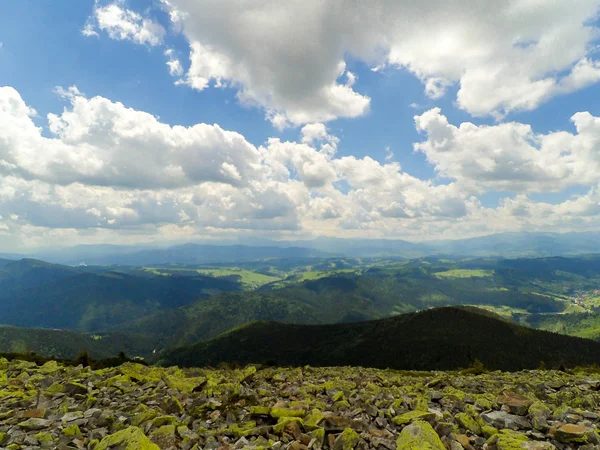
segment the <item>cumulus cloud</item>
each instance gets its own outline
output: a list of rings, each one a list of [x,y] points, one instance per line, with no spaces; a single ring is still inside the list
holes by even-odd
[[[453,2],[438,0],[420,3],[409,0],[379,0],[372,2],[356,2],[344,0],[307,0],[282,3],[276,0],[241,2],[233,0],[162,0],[190,42],[190,67],[185,79],[190,86],[199,90],[227,85],[236,88],[241,102],[260,105],[266,110],[268,119],[277,127],[327,121],[340,117],[357,117],[365,114],[370,108],[370,98],[361,93],[355,75],[346,69],[345,59],[349,56],[380,70],[385,67],[409,70],[423,82],[425,93],[432,98],[442,97],[448,88],[458,83],[457,105],[472,114],[502,117],[511,111],[533,109],[551,97],[580,89],[599,80],[600,69],[591,52],[599,31],[592,21],[598,12],[599,0],[576,0],[572,2],[549,2],[526,0],[483,2],[476,0]]]
[[[42,132],[31,119],[37,114],[13,87],[0,87],[0,242],[7,235],[26,246],[67,236],[87,242],[102,238],[135,240],[150,236],[183,239],[201,235],[225,233],[280,233],[284,235],[391,236],[420,239],[428,237],[454,237],[496,231],[553,227],[559,230],[600,227],[600,210],[597,172],[600,119],[584,112],[573,115],[576,133],[560,132],[536,136],[527,125],[513,123],[486,127],[465,124],[455,127],[436,109],[416,117],[417,127],[428,135],[426,141],[416,144],[441,174],[453,180],[438,184],[409,175],[396,161],[379,162],[369,157],[337,156],[338,139],[321,122],[303,126],[297,143],[270,137],[263,145],[255,146],[238,133],[214,125],[198,124],[188,127],[165,125],[156,117],[102,97],[87,97],[74,87],[55,90],[67,103],[62,113],[47,115],[49,135]],[[526,193],[575,184],[587,184],[588,192],[555,205],[532,201]],[[522,192],[492,208],[483,207],[476,196],[480,192],[501,189],[509,185],[521,187]]]
[[[151,46],[156,46],[162,44],[166,31],[157,21],[147,18],[136,12],[125,8],[123,1],[118,0],[110,4],[102,5],[97,1],[94,6],[93,14],[83,29],[82,34],[86,36],[98,36],[97,30],[106,32],[110,38],[118,40],[129,40],[139,44],[143,44]]]
[[[137,111],[102,97],[88,98],[75,87],[55,90],[68,103],[62,113],[47,115],[50,136],[45,136],[32,120],[35,112],[13,87],[1,87],[0,92],[0,173],[2,189],[0,197],[0,215],[22,226],[83,229],[92,228],[122,229],[172,225],[198,228],[301,230],[312,220],[337,220],[352,221],[355,216],[369,215],[390,217],[455,216],[463,214],[460,205],[465,196],[450,186],[437,187],[403,173],[397,163],[382,165],[370,158],[334,157],[338,140],[321,124],[311,124],[302,129],[302,142],[290,142],[271,137],[264,146],[255,147],[239,134],[214,125],[200,124],[188,127],[166,125],[148,113]],[[349,189],[343,192],[335,185],[342,180]]]
[[[571,117],[576,129],[575,134],[564,131],[545,134],[536,134],[529,125],[513,122],[490,126],[478,126],[466,121],[457,127],[449,123],[438,107],[414,117],[417,129],[427,135],[426,141],[415,144],[415,149],[423,153],[441,176],[457,180],[464,188],[477,192],[495,190],[517,192],[557,192],[574,185],[590,186],[597,183],[600,166],[600,145],[598,139],[600,135],[600,120],[587,112],[580,112]]]

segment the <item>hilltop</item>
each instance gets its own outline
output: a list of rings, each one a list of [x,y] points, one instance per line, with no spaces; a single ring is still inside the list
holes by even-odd
[[[584,365],[600,362],[600,342],[591,341],[527,328],[473,308],[444,307],[373,321],[325,325],[301,325],[267,322],[252,323],[227,332],[215,338],[166,352],[160,357],[163,365],[196,366],[216,365],[221,362],[234,362],[242,364],[272,361],[278,365],[357,366],[414,370],[447,370],[471,366],[478,360],[490,369],[515,370],[536,368],[542,360],[549,367]]]

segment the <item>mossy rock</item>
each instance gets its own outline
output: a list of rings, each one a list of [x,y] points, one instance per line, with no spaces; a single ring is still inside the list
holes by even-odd
[[[470,415],[466,413],[459,413],[454,416],[459,425],[473,434],[478,435],[482,433],[482,428],[480,424]]]
[[[175,417],[171,416],[163,415],[164,416],[159,416],[152,419],[152,427],[154,428],[158,428],[165,425],[173,425],[177,424],[177,420]]]
[[[251,406],[249,411],[251,415],[258,415],[269,416],[271,412],[271,408],[270,407],[260,406]]]
[[[505,429],[494,435],[487,441],[488,445],[495,445],[497,450],[519,450],[523,449],[540,450],[549,450],[557,448],[548,442],[541,442],[531,441],[525,434],[514,431]]]
[[[347,428],[335,439],[334,443],[333,450],[350,450],[354,449],[360,438],[359,434],[351,428]]]
[[[71,425],[64,428],[63,428],[62,432],[65,436],[72,437],[78,436],[82,435],[81,430],[80,430],[78,425]]]
[[[140,404],[136,409],[137,414],[132,418],[131,423],[135,426],[139,426],[147,422],[156,418],[159,414],[157,411],[142,404]]]
[[[94,450],[109,450],[115,447],[119,448],[121,450],[160,450],[159,446],[151,442],[149,438],[137,427],[132,426],[106,437],[96,446]]]
[[[318,428],[319,423],[323,420],[324,416],[320,410],[315,408],[304,418],[304,422],[306,430],[312,430]]]
[[[575,443],[582,444],[588,442],[589,438],[590,430],[587,428],[579,425],[571,424],[566,424],[559,427],[556,431],[554,435],[555,439],[560,442],[569,444],[570,443]]]
[[[446,450],[439,437],[432,427],[428,422],[420,421],[416,421],[405,427],[400,434],[396,442],[396,446],[397,450]]]
[[[270,412],[271,417],[279,419],[285,417],[303,417],[306,415],[306,411],[301,409],[275,408],[272,408]]]
[[[64,393],[65,391],[65,387],[61,384],[57,382],[53,382],[44,392],[46,395],[53,396],[60,393]]]
[[[498,433],[498,429],[492,426],[488,425],[485,425],[481,427],[482,431],[482,434],[487,438],[489,438]]]
[[[304,427],[304,422],[301,418],[297,417],[283,417],[279,419],[277,424],[273,426],[273,432],[278,435],[282,433],[284,429],[288,424],[292,422],[296,422],[302,427]]]
[[[400,426],[405,425],[417,420],[426,421],[430,421],[435,418],[435,414],[428,411],[421,411],[415,410],[417,411],[411,411],[395,417],[391,419],[393,423]]]
[[[159,428],[153,431],[150,435],[150,440],[156,444],[161,448],[169,448],[177,445],[178,441],[176,434],[176,430],[175,425],[164,425]]]

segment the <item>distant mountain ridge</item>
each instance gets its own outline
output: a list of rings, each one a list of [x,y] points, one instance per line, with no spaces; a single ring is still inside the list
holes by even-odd
[[[175,264],[195,264],[228,263],[275,258],[303,258],[312,257],[316,258],[332,256],[321,250],[303,247],[260,246],[255,247],[243,245],[210,245],[189,243],[165,248],[149,248],[141,249],[137,247],[109,246],[104,247],[98,246],[91,247],[81,246],[48,252],[44,252],[36,255],[42,259],[51,262],[75,265],[81,264],[94,265],[122,265],[141,266]]]
[[[409,259],[430,256],[461,256],[534,257],[600,253],[600,232],[560,233],[523,232],[519,233],[503,233],[464,239],[414,242],[398,239],[352,239],[321,237],[310,240],[272,241],[268,240],[240,241],[221,241],[214,243],[190,243],[170,246],[146,244],[139,246],[98,245],[82,246],[34,252],[29,256],[52,262],[73,265],[84,263],[90,265],[133,265],[138,266],[168,264],[198,264],[227,263],[274,258],[316,258],[336,256],[341,257],[400,257]],[[18,255],[10,255],[9,259],[17,259]]]

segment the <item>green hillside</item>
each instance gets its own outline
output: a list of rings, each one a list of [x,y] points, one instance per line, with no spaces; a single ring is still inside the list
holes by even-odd
[[[97,272],[92,268],[74,268],[49,264],[33,260],[23,260],[3,267],[0,273],[0,323],[28,327],[59,328],[87,331],[98,331],[166,309],[180,307],[215,293],[239,290],[239,284],[234,281],[198,275],[191,277],[141,276],[117,272]]]
[[[354,366],[416,370],[447,370],[471,366],[477,359],[490,369],[515,370],[537,367],[543,360],[548,367],[557,367],[562,364],[573,366],[600,363],[600,343],[526,328],[474,309],[450,307],[429,310],[376,321],[348,324],[306,326],[268,322],[258,322],[241,327],[204,342],[166,352],[161,356],[161,365],[195,366],[215,365],[224,361],[242,364],[271,361],[279,365]]]
[[[110,333],[92,334],[61,330],[23,328],[8,326],[0,326],[0,353],[28,353],[32,352],[47,357],[53,357],[61,359],[71,359],[76,357],[82,350],[86,350],[90,356],[97,359],[115,356],[121,351],[130,356],[140,356],[146,358],[151,357],[156,344],[148,337],[126,333]]]
[[[250,292],[226,293],[203,299],[184,307],[160,312],[125,325],[125,329],[129,332],[143,334],[159,339],[161,348],[190,344],[213,337],[230,329],[247,323],[259,320],[273,320],[282,322],[319,323],[318,312],[312,307],[294,299],[288,299],[272,294],[265,294]]]

